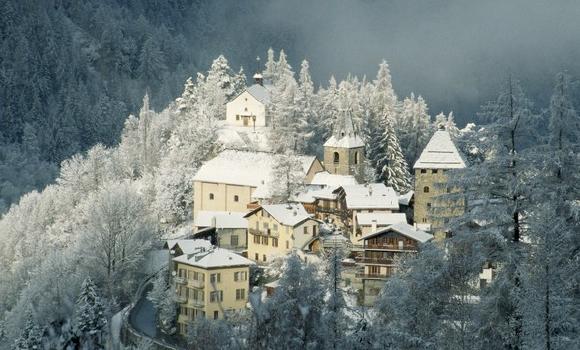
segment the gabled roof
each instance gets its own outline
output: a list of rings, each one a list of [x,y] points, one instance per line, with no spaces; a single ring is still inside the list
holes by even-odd
[[[212,247],[208,249],[201,249],[191,254],[185,254],[173,259],[172,261],[186,264],[192,266],[204,268],[211,268],[241,266],[247,266],[254,265],[254,262],[239,255],[229,250],[215,247]]]
[[[247,220],[244,217],[245,213],[243,212],[210,211],[199,211],[196,217],[194,222],[194,226],[199,227],[209,227],[214,225],[213,221],[215,218],[215,228],[247,228],[248,224]]]
[[[285,204],[279,204],[263,205],[255,209],[249,213],[244,216],[248,217],[261,210],[265,210],[269,214],[278,222],[283,225],[293,227],[309,219],[314,219],[307,213],[302,204],[290,203]]]
[[[428,143],[415,164],[413,169],[456,169],[465,168],[465,163],[452,140],[448,131],[444,130],[437,130]]]
[[[406,215],[403,213],[382,213],[357,213],[356,217],[359,225],[363,225],[368,226],[374,223],[379,226],[385,226],[394,224],[399,223],[406,223]]]
[[[414,190],[413,192],[412,190],[404,194],[399,195],[399,204],[402,205],[409,206],[410,203],[413,198],[414,194]]]
[[[208,249],[212,246],[210,241],[201,239],[183,239],[179,240],[167,240],[164,246],[165,249],[174,250],[177,245],[184,254],[191,254],[198,249],[203,248]]]
[[[398,210],[399,206],[397,193],[390,187],[385,186],[383,183],[375,183],[371,184],[343,186],[334,191],[339,192],[341,188],[345,193],[346,204],[348,209],[383,209]]]
[[[399,224],[394,224],[387,227],[379,230],[358,240],[367,240],[386,233],[393,231],[405,236],[418,242],[424,243],[432,239],[434,236],[423,231],[417,229],[413,226],[406,223],[397,223]]]
[[[257,152],[233,150],[225,150],[215,157],[203,164],[194,177],[194,181],[210,182],[255,187],[254,196],[262,192],[265,196],[269,194],[269,186],[271,182],[271,174],[275,156],[273,153],[265,152]],[[316,160],[315,156],[297,156],[303,166],[304,176],[306,175]],[[267,198],[265,197],[255,197],[258,198]]]
[[[254,97],[260,102],[264,104],[269,104],[271,100],[270,97],[270,91],[265,87],[261,85],[257,84],[253,84],[253,85],[247,88],[246,91],[252,95]]]

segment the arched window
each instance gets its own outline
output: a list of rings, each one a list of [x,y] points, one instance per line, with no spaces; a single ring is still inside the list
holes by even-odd
[[[214,194],[212,193],[209,194],[209,199],[212,200],[214,200]]]
[[[359,152],[355,152],[354,159],[354,163],[355,165],[359,163]]]
[[[239,202],[239,196],[238,195],[234,195],[234,202]]]
[[[334,152],[333,155],[333,162],[335,163],[339,163],[339,154],[338,152]]]
[[[429,188],[430,187],[426,186],[424,188],[424,193],[429,193]]]

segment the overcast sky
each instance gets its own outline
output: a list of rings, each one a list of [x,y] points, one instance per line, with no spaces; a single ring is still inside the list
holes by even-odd
[[[580,71],[580,0],[383,0],[305,0],[291,1],[273,0],[265,10],[264,21],[294,35],[295,47],[289,56],[295,67],[304,56],[310,61],[313,74],[317,81],[326,81],[332,73],[341,78],[350,72],[359,75],[375,76],[378,62],[383,58],[389,62],[396,92],[401,97],[412,91],[425,97],[430,105],[430,113],[434,115],[441,111],[453,110],[460,121],[470,120],[481,104],[491,99],[503,79],[511,72],[522,82],[527,92],[541,105],[547,101],[551,92],[553,77],[559,70],[566,69],[578,78]]]

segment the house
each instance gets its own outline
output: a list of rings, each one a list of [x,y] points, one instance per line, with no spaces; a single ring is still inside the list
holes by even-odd
[[[163,248],[169,250],[169,266],[173,266],[172,259],[179,256],[186,254],[191,254],[201,248],[208,249],[212,247],[212,243],[208,240],[202,239],[178,239],[176,240],[167,240],[164,244]]]
[[[247,212],[249,203],[268,198],[270,185],[274,180],[271,175],[275,157],[274,153],[231,150],[225,150],[214,158],[204,163],[194,177],[194,204],[193,213],[195,219],[200,211]],[[323,170],[322,165],[314,156],[298,156],[302,166],[305,183],[310,183],[316,173]]]
[[[254,77],[255,83],[249,87],[242,93],[226,104],[226,125],[248,127],[262,127],[270,125],[268,110],[271,100],[271,93],[268,86],[264,86],[261,74],[256,74]]]
[[[273,257],[286,255],[294,249],[300,249],[313,237],[318,235],[319,231],[318,227],[320,222],[307,213],[302,204],[275,204],[271,205],[262,205],[246,214],[248,221],[248,258],[252,259],[257,262],[265,263],[271,260]]]
[[[454,190],[444,185],[447,183],[447,172],[451,170],[465,168],[466,164],[457,149],[451,138],[450,134],[442,126],[434,134],[430,140],[414,165],[415,177],[414,206],[414,222],[417,227],[429,231],[434,232],[438,238],[442,237],[445,224],[450,217],[458,216],[463,213],[463,202],[444,202],[436,197],[446,193],[452,192]],[[434,207],[443,208],[447,207],[448,210],[437,212],[438,219],[434,217],[432,210]]]
[[[365,145],[356,129],[349,111],[343,109],[335,125],[332,136],[324,143],[324,167],[330,174],[349,175],[355,176],[361,182],[364,171],[364,162],[365,156],[364,149]]]
[[[189,323],[200,317],[206,317],[210,319],[222,319],[225,313],[245,309],[248,300],[249,288],[249,267],[255,263],[231,251],[220,248],[212,247],[210,248],[200,248],[190,254],[186,254],[173,258],[174,268],[172,274],[176,292],[176,301],[179,305],[179,310],[177,316],[178,331],[180,335],[186,335]]]
[[[337,194],[337,198],[339,210],[343,212],[343,225],[350,229],[351,241],[356,241],[356,238],[362,236],[362,232],[358,224],[357,215],[361,213],[391,213],[399,211],[398,197],[396,192],[390,187],[385,186],[383,183],[374,183],[372,184],[356,185],[342,186],[333,192]]]
[[[431,240],[433,236],[406,223],[398,223],[379,230],[360,239],[363,243],[363,255],[358,262],[364,265],[364,273],[357,276],[363,279],[364,305],[372,305],[383,287],[386,279],[394,273],[396,259],[406,254],[415,254],[419,249],[421,244]]]
[[[215,228],[216,244],[219,247],[236,251],[241,251],[247,249],[247,232],[248,222],[244,217],[245,213],[241,212],[206,211],[200,211],[194,221],[194,225],[197,232],[204,229],[210,228]]]
[[[356,222],[357,228],[361,233],[363,237],[378,230],[397,223],[407,223],[407,221],[405,213],[396,213],[376,212],[370,213],[360,213],[356,214]]]

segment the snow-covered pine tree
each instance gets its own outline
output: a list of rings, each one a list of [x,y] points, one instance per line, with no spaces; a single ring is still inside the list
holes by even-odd
[[[96,289],[96,286],[89,276],[83,282],[80,294],[76,303],[75,321],[79,334],[83,348],[90,349],[104,348],[104,336],[107,331],[107,320],[106,309]]]
[[[316,102],[317,101],[312,80],[309,69],[309,64],[307,60],[303,60],[299,74],[298,87],[297,93],[295,99],[295,104],[298,111],[301,115],[301,122],[302,130],[299,131],[302,135],[303,149],[305,153],[314,155],[319,154],[325,140],[320,137],[323,132],[321,122],[317,110]]]
[[[304,182],[304,172],[302,163],[295,153],[288,149],[286,152],[274,155],[272,167],[271,181],[270,185],[272,203],[286,203],[296,195],[303,188]]]
[[[338,118],[340,109],[339,108],[338,89],[336,79],[331,75],[327,89],[321,89],[318,94],[318,98],[320,102],[320,123],[322,131],[320,136],[325,142],[330,137],[334,128],[333,127]]]
[[[322,322],[326,329],[326,349],[344,349],[348,348],[347,343],[347,336],[348,322],[345,310],[346,308],[346,302],[343,294],[342,277],[342,265],[343,253],[341,249],[335,248],[328,257],[327,276],[327,280],[328,296],[322,318]]]
[[[373,83],[374,87],[371,97],[371,103],[373,114],[380,116],[386,116],[389,118],[394,119],[396,115],[396,108],[398,100],[392,85],[392,80],[389,67],[387,62],[384,59],[379,65],[379,69],[376,78]]]
[[[153,287],[146,298],[151,301],[157,310],[157,319],[161,329],[169,334],[174,329],[177,312],[174,300],[174,290],[168,282],[167,276],[165,271],[165,274],[161,273],[153,282]]]
[[[398,112],[394,120],[394,127],[406,160],[410,166],[412,166],[433,134],[433,129],[431,125],[426,103],[422,97],[415,98],[415,96],[412,92],[411,95],[403,100],[398,107]]]
[[[265,68],[263,72],[262,73],[264,80],[271,84],[275,84],[275,77],[277,68],[277,63],[275,60],[274,54],[274,50],[270,47],[267,52],[267,60],[265,64]]]
[[[42,339],[43,337],[43,330],[37,324],[35,320],[33,315],[33,311],[31,307],[29,307],[26,312],[26,322],[22,330],[20,336],[16,340],[13,347],[14,350],[39,350],[43,349]]]
[[[373,154],[377,156],[375,167],[378,175],[378,179],[399,193],[407,193],[411,188],[411,176],[409,172],[408,167],[403,155],[396,135],[393,126],[391,119],[387,116],[384,117],[384,130],[381,139],[378,140],[377,143],[370,146]]]

